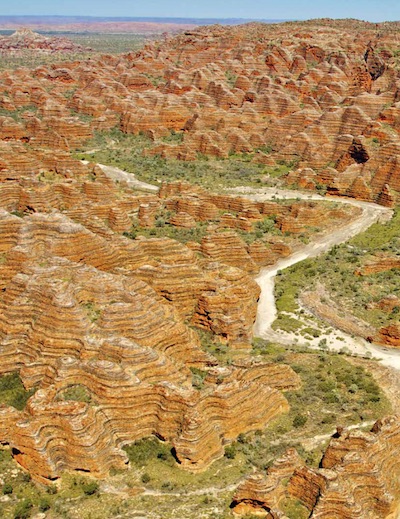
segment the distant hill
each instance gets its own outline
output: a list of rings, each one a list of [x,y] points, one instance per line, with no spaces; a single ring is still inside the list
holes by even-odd
[[[163,32],[177,32],[198,26],[218,24],[223,25],[236,25],[253,21],[254,19],[229,18],[225,19],[211,18],[172,18],[150,17],[101,17],[79,16],[0,16],[0,30],[3,34],[7,31],[13,31],[22,27],[28,27],[36,31],[45,33],[58,32],[109,33],[128,33],[135,32],[141,34],[155,34]],[[284,20],[261,20],[267,23],[276,23]]]

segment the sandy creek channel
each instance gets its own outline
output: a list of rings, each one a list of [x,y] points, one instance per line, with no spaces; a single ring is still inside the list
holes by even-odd
[[[299,191],[274,188],[267,188],[257,189],[240,187],[228,190],[233,194],[240,195],[255,201],[300,199],[326,201],[334,201],[359,207],[362,211],[358,217],[330,233],[319,236],[312,242],[298,249],[291,255],[279,261],[274,265],[263,268],[255,279],[261,289],[256,321],[254,325],[254,336],[278,342],[282,344],[291,344],[296,343],[300,346],[317,347],[321,338],[326,338],[329,349],[340,351],[344,346],[354,354],[361,355],[367,354],[378,359],[383,365],[400,370],[400,350],[383,347],[369,343],[362,338],[351,336],[337,329],[312,341],[306,341],[292,333],[280,331],[275,331],[270,327],[277,315],[274,293],[275,277],[278,272],[310,257],[314,257],[329,250],[332,246],[340,244],[346,241],[369,228],[374,223],[379,222],[384,223],[392,217],[393,210],[376,204],[343,197],[324,197],[317,194],[303,193]],[[138,181],[133,174],[121,170],[117,168],[99,164],[105,174],[115,181],[125,181],[131,187],[154,192],[160,187]]]

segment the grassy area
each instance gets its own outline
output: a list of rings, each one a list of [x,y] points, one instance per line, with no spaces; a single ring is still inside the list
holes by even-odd
[[[265,429],[240,436],[234,445],[239,452],[245,455],[250,465],[262,469],[267,467],[289,447],[295,447],[311,466],[318,466],[326,442],[321,443],[310,451],[306,451],[302,445],[302,440],[322,434],[330,434],[337,424],[345,426],[375,420],[391,412],[390,403],[373,379],[371,374],[361,367],[349,363],[343,355],[317,352],[310,350],[299,350],[294,347],[290,350],[257,338],[254,342],[253,354],[262,356],[265,361],[282,362],[291,366],[299,375],[302,381],[302,387],[297,390],[284,393],[291,406],[289,413],[281,416]]]
[[[207,230],[208,222],[197,222],[196,226],[192,228],[181,228],[170,225],[163,220],[156,220],[155,226],[150,228],[140,226],[138,222],[134,223],[130,231],[124,233],[125,236],[134,239],[139,236],[142,236],[148,238],[160,238],[165,237],[177,240],[182,243],[186,243],[189,241],[201,242],[202,238],[207,234]]]
[[[16,121],[19,121],[21,118],[21,114],[27,111],[32,112],[36,112],[38,108],[34,105],[28,105],[15,109],[17,110],[9,110],[2,108],[0,108],[0,116],[9,117],[10,117]]]
[[[154,490],[175,491],[188,491],[211,487],[222,488],[238,481],[248,471],[245,455],[238,455],[234,462],[228,455],[217,461],[206,471],[199,473],[190,473],[182,470],[171,453],[171,446],[153,437],[146,439],[140,440],[125,448],[131,462],[136,468],[140,469],[142,484]]]
[[[275,291],[276,305],[278,312],[295,312],[298,308],[297,299],[301,290],[312,285],[315,279],[316,271],[316,259],[307,259],[292,266],[282,271],[278,271],[275,281]],[[323,274],[324,270],[322,266],[319,273]]]
[[[184,181],[210,189],[240,186],[245,185],[260,187],[263,178],[271,173],[275,176],[280,176],[289,170],[290,166],[284,164],[269,168],[264,165],[251,162],[253,154],[233,155],[226,159],[215,159],[200,155],[197,160],[187,162],[170,159],[166,160],[157,156],[143,157],[143,151],[153,145],[152,141],[143,135],[127,135],[116,129],[106,132],[96,132],[94,139],[85,144],[85,148],[79,150],[74,154],[77,158],[90,160],[96,162],[114,166],[135,174],[139,180],[155,183],[166,181]],[[171,132],[170,136],[163,139],[171,142],[181,142],[183,134],[179,132]],[[84,152],[91,149],[91,153]]]
[[[90,392],[85,386],[77,384],[79,385],[70,386],[58,395],[59,399],[66,401],[75,401],[79,402],[92,403],[92,397]]]
[[[36,389],[32,389],[28,391],[24,388],[20,377],[18,373],[12,373],[0,377],[0,404],[3,404],[15,407],[16,409],[20,410],[24,409],[29,398],[35,393]]]
[[[45,35],[50,37],[55,36],[65,37],[77,44],[82,45],[85,49],[81,52],[52,52],[48,54],[29,49],[21,50],[16,53],[1,53],[0,58],[0,69],[17,69],[23,67],[31,69],[44,65],[50,65],[54,63],[60,63],[68,61],[82,61],[96,57],[102,54],[116,54],[134,52],[140,49],[147,40],[156,38],[138,34],[130,33],[122,34],[99,34],[93,33],[89,34],[77,33],[57,33],[53,35]]]
[[[394,295],[400,298],[400,269],[393,269],[378,273],[365,276],[358,276],[355,272],[376,255],[398,257],[400,253],[400,209],[396,208],[393,219],[384,224],[377,223],[348,242],[338,246],[334,246],[329,252],[317,258],[305,260],[277,274],[275,288],[276,304],[279,312],[296,312],[298,308],[297,299],[302,290],[311,290],[319,283],[325,286],[329,295],[337,304],[343,314],[352,314],[377,328],[399,320],[399,307],[394,307],[392,311],[386,311],[376,307],[376,303],[385,297]],[[282,313],[278,317],[282,322],[286,319]],[[275,326],[279,326],[278,321]]]

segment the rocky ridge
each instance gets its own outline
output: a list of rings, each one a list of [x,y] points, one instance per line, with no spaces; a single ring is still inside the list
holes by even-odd
[[[332,439],[322,458],[320,468],[314,469],[308,468],[294,450],[289,450],[284,457],[275,461],[265,474],[254,474],[242,483],[235,493],[232,505],[236,514],[242,515],[254,513],[268,519],[285,517],[280,508],[287,498],[298,502],[307,509],[310,518],[327,518],[336,517],[376,519],[389,516],[397,511],[398,481],[399,464],[397,462],[397,454],[399,435],[398,417],[393,416],[377,422],[369,432],[356,430],[350,431],[339,429]]]

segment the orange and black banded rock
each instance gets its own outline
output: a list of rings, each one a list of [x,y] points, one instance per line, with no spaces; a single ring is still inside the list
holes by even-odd
[[[281,513],[280,506],[285,498],[297,499],[309,512],[309,517],[315,519],[335,518],[340,519],[388,519],[397,516],[400,500],[400,490],[399,479],[400,465],[397,454],[400,431],[398,417],[393,416],[377,421],[369,432],[358,430],[338,430],[331,440],[324,454],[319,469],[308,468],[298,456],[291,456],[295,462],[285,464],[285,460],[290,459],[290,451],[281,459],[276,461],[266,473],[249,476],[238,488],[234,496],[232,505],[236,514],[242,515],[253,512],[275,513]],[[276,478],[276,474],[285,478],[286,484],[282,486],[282,480]]]

